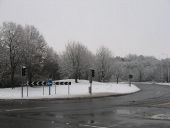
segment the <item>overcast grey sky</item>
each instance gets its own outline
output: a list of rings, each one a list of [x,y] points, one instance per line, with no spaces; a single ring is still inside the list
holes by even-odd
[[[170,0],[0,0],[0,24],[5,21],[12,21],[23,25],[28,24],[33,25],[39,29],[39,30],[44,36],[49,45],[53,47],[56,51],[61,52],[65,48],[65,44],[70,40],[79,41],[88,47],[92,51],[95,53],[96,49],[103,45],[107,47],[112,51],[115,56],[123,56],[129,54],[138,54],[155,56],[158,58],[163,57],[170,56]]]

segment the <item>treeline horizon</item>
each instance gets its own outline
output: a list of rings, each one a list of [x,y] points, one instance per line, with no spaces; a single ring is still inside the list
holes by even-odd
[[[89,69],[95,69],[95,75],[94,80],[101,82],[107,82],[114,81],[118,83],[120,81],[128,81],[129,74],[133,75],[132,81],[137,82],[155,81],[158,82],[169,82],[169,74],[170,64],[169,66],[170,59],[168,58],[162,59],[160,60],[155,57],[151,56],[146,56],[140,55],[130,54],[124,57],[114,56],[110,49],[104,46],[98,47],[96,53],[92,53],[86,46],[82,44],[78,41],[70,41],[66,44],[65,48],[62,53],[59,54],[52,49],[48,44],[42,35],[37,28],[31,25],[27,25],[23,26],[19,24],[12,22],[4,22],[0,27],[0,87],[15,87],[20,86],[23,78],[21,76],[21,67],[26,65],[27,69],[27,74],[25,78],[24,77],[24,82],[28,81],[30,83],[33,81],[47,80],[50,78],[54,80],[65,79],[75,79],[75,83],[80,79],[89,80]]]

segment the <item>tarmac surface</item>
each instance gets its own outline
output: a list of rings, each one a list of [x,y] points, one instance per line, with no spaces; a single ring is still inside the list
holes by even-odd
[[[135,85],[139,87],[141,91],[133,94],[121,96],[114,96],[98,98],[75,99],[63,100],[48,99],[44,100],[0,100],[0,128],[161,128],[170,128],[170,86],[150,84],[145,84],[135,83]]]

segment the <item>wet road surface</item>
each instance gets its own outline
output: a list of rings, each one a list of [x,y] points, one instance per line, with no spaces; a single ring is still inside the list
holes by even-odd
[[[98,98],[88,99],[83,99],[61,100],[22,100],[24,101],[17,100],[0,100],[0,128],[133,128],[169,128],[170,126],[170,86],[163,86],[151,84],[136,84],[141,90],[140,92],[136,93],[130,95]]]

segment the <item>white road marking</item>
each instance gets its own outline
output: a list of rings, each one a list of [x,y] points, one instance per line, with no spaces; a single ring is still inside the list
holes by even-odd
[[[82,126],[95,128],[107,128],[109,127],[98,126],[92,125],[80,124]]]
[[[14,109],[7,109],[4,111],[8,112],[12,111],[16,111],[29,110],[33,110],[37,109],[48,108],[46,107],[35,107],[33,108],[26,108]]]

